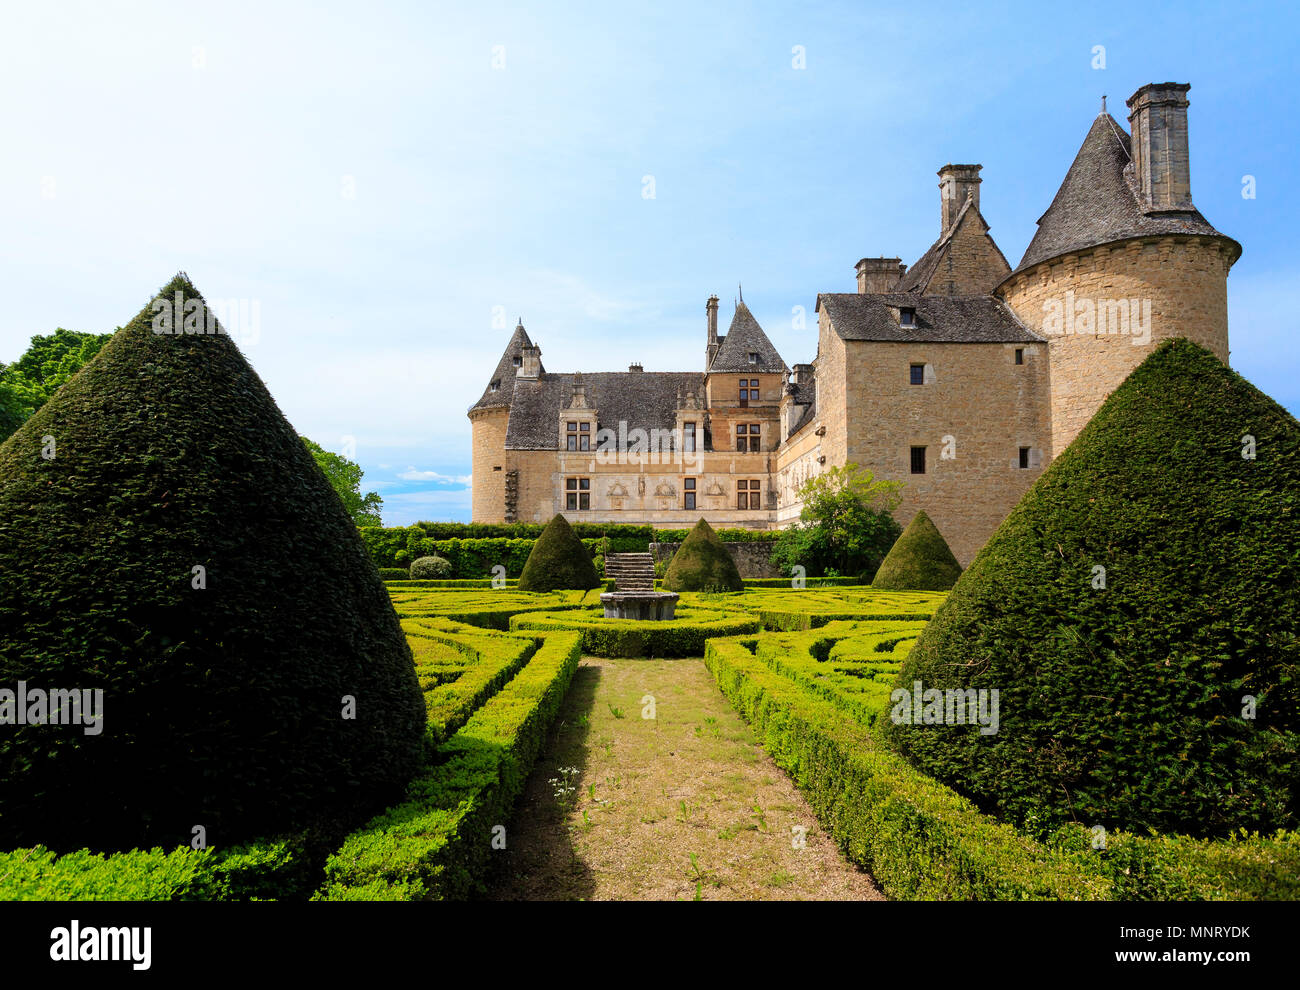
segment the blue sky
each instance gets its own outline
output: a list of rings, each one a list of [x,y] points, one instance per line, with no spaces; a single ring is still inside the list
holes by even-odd
[[[1300,411],[1300,350],[1291,295],[1297,280],[1297,22],[1288,5],[1142,4],[1075,5],[869,4],[222,4],[27,4],[9,7],[0,41],[0,297],[0,361],[18,357],[31,335],[63,328],[104,331],[126,322],[176,270],[186,270],[207,297],[256,302],[261,322],[243,349],[296,429],[333,450],[353,438],[366,483],[385,497],[385,523],[469,518],[470,429],[465,410],[478,397],[519,316],[552,370],[699,369],[703,360],[705,299],[718,293],[726,325],[736,285],[789,364],[815,356],[815,320],[796,328],[795,306],[811,314],[818,291],[852,291],[857,258],[885,254],[913,262],[938,235],[937,167],[949,161],[982,163],[981,208],[1008,260],[1017,263],[1106,94],[1121,122],[1125,98],[1146,81],[1189,81],[1192,194],[1206,218],[1245,246],[1229,280],[1232,365],[1294,412]],[[1256,177],[1256,199],[1241,197],[1244,175]]]

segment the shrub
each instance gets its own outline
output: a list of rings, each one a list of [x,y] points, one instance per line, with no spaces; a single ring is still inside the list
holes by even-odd
[[[871,471],[850,462],[809,479],[800,489],[799,496],[803,503],[799,522],[781,532],[769,559],[788,577],[798,565],[808,575],[833,577],[843,574],[870,580],[883,558],[900,534],[901,528],[890,513],[899,505],[901,482],[876,479]]]
[[[451,577],[452,567],[449,561],[439,556],[425,556],[417,559],[412,563],[409,577],[416,580],[425,579],[443,579]]]
[[[388,581],[405,580],[409,579],[409,570],[405,568],[389,567],[380,567],[378,569],[381,580]]]
[[[1182,339],[1163,343],[1114,392],[1069,447],[1054,460],[981,551],[922,635],[899,675],[898,687],[999,689],[1002,728],[992,736],[949,725],[889,726],[889,737],[917,766],[1014,822],[1048,828],[1069,820],[1116,829],[1222,835],[1239,828],[1266,831],[1295,826],[1300,762],[1300,599],[1293,591],[1300,576],[1300,423],[1205,350]]]
[[[664,574],[663,587],[669,591],[743,591],[743,582],[729,552],[706,521],[701,518],[673,557]]]
[[[588,551],[561,514],[556,514],[532,548],[519,579],[518,590],[540,592],[562,589],[588,589],[602,587],[603,581],[597,574]]]
[[[0,448],[0,684],[104,692],[104,732],[88,736],[81,725],[10,725],[0,736],[0,840],[9,845],[107,849],[188,843],[198,822],[221,847],[392,799],[419,764],[425,714],[409,650],[386,591],[351,520],[310,454],[227,334],[153,333],[153,306],[147,306]],[[200,321],[209,315],[200,294],[180,275],[161,294],[197,302]],[[340,719],[340,698],[362,698],[354,719]],[[58,441],[54,458],[42,458],[45,435]],[[292,581],[282,575],[286,560],[296,562]]]
[[[872,587],[888,590],[913,590],[948,591],[961,575],[961,567],[937,528],[923,510],[918,512],[888,553],[872,581]]]

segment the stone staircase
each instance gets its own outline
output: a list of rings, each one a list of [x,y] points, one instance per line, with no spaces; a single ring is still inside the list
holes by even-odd
[[[615,579],[617,590],[621,592],[652,592],[654,588],[654,560],[650,553],[611,553],[605,557],[605,577]]]

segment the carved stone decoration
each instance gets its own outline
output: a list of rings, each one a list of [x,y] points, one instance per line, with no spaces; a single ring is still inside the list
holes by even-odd
[[[607,496],[614,498],[628,497],[628,490],[621,482],[615,481],[607,490]]]
[[[646,480],[644,475],[638,477],[638,496],[644,499],[646,492]]]
[[[676,494],[675,486],[665,482],[659,484],[656,488],[654,493],[656,497],[674,497]]]
[[[704,492],[705,496],[725,496],[726,492],[718,481],[714,481],[707,486]]]

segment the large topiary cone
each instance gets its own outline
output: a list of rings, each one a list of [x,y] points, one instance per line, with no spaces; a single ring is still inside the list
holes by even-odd
[[[0,728],[0,844],[106,848],[189,843],[197,825],[213,847],[366,809],[399,794],[419,761],[425,712],[412,659],[384,586],[342,504],[256,374],[225,333],[153,332],[154,310],[150,305],[122,330],[0,449],[0,688],[103,689],[103,731],[88,736],[81,726],[13,725]],[[209,313],[188,279],[178,275],[157,299],[191,306],[201,328]],[[355,698],[355,719],[344,718],[345,695]]]
[[[872,581],[872,588],[888,590],[946,591],[952,587],[960,576],[962,569],[940,532],[924,511],[919,511],[888,553]]]
[[[1048,468],[972,562],[903,665],[896,687],[998,689],[999,731],[984,736],[969,726],[889,724],[885,733],[920,768],[1016,822],[1048,826],[1073,819],[1089,825],[1221,835],[1235,828],[1295,828],[1300,775],[1300,691],[1300,423],[1208,352],[1184,339],[1163,343],[1113,393],[1077,438]]]
[[[600,587],[603,583],[597,574],[590,554],[562,515],[556,514],[534,544],[518,581],[518,590],[542,592],[565,589],[588,589]]]
[[[701,518],[678,549],[665,572],[663,588],[669,591],[705,591],[722,592],[743,590],[743,582],[731,554],[705,519]]]

